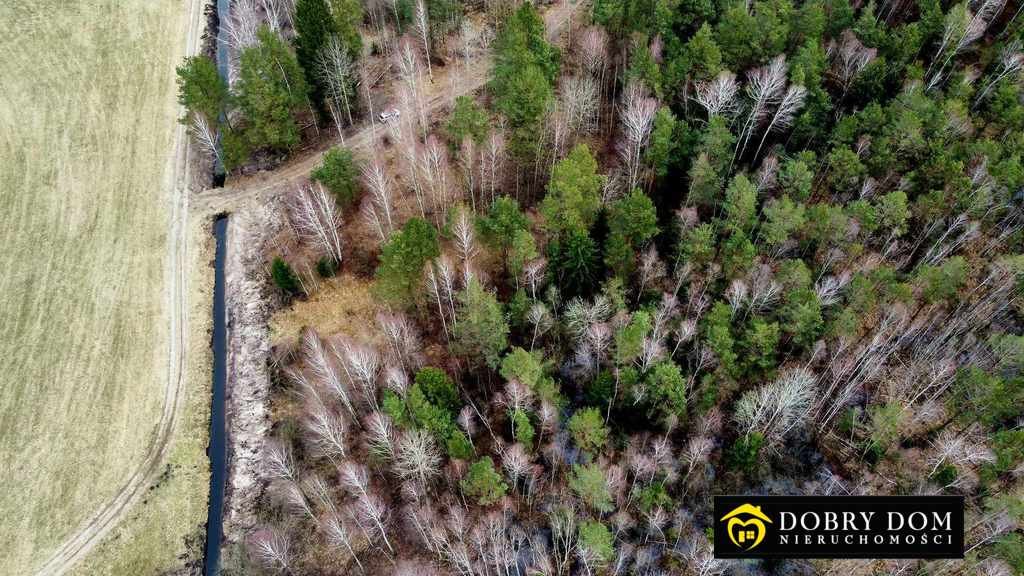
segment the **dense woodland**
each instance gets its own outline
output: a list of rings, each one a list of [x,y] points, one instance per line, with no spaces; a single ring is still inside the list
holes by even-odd
[[[381,305],[368,338],[305,330],[298,342],[276,347],[274,437],[267,441],[264,520],[224,569],[231,573],[451,575],[684,574],[1024,574],[1024,339],[1022,327],[1024,148],[1024,51],[1020,2],[905,0],[849,4],[848,0],[593,0],[551,44],[540,14],[551,7],[499,2],[465,6],[453,1],[299,0],[279,13],[242,2],[255,11],[228,82],[205,57],[189,59],[178,71],[188,121],[233,170],[257,149],[294,150],[307,120],[341,136],[348,125],[370,123],[364,61],[385,60],[402,115],[386,127],[389,144],[377,154],[357,154],[340,145],[288,200],[287,212],[320,276],[369,275]],[[726,494],[957,494],[968,501],[965,561],[726,561],[713,559],[711,495]],[[491,67],[486,87],[430,119],[422,94],[436,74],[477,65]],[[317,284],[280,256],[272,261],[272,282],[287,298],[302,298]],[[464,38],[489,36],[485,55],[458,57]],[[372,231],[357,243],[349,229]]]

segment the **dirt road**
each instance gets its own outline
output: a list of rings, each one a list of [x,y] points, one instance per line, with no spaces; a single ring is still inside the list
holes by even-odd
[[[251,202],[263,202],[290,188],[286,185],[303,181],[320,162],[325,151],[319,151],[287,163],[274,171],[233,179],[226,187],[207,190],[199,193],[192,199],[192,211],[198,215],[236,212]],[[431,92],[427,103],[426,116],[431,117],[448,107],[460,96],[470,94],[478,90],[488,81],[491,65],[490,55],[473,63],[472,69],[466,70],[460,62],[446,68],[443,74],[435,74],[432,83],[425,76],[420,80]],[[567,26],[571,25],[573,14],[587,3],[582,0],[562,0],[544,11],[544,18],[550,40],[554,42]],[[345,139],[345,146],[358,153],[367,153],[372,151],[386,132],[386,127],[376,122],[359,130]]]
[[[189,139],[184,126],[180,125],[176,129],[172,171],[168,171],[165,189],[172,190],[165,273],[165,292],[169,313],[169,345],[162,412],[144,458],[140,461],[116,496],[97,511],[61,544],[37,571],[38,575],[56,575],[66,573],[111,531],[145,492],[162,470],[176,426],[183,396],[188,332],[187,319],[187,249],[189,206]],[[189,0],[185,51],[188,55],[197,52],[204,22],[202,0]]]

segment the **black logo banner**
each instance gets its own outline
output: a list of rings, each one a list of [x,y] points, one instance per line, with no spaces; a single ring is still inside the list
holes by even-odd
[[[957,496],[714,496],[714,555],[718,558],[963,558],[964,540],[964,499]]]

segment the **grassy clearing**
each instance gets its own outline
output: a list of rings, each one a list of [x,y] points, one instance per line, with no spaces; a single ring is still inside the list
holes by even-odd
[[[0,449],[0,518],[0,574],[30,574],[82,521],[118,491],[152,439],[163,401],[167,374],[168,310],[165,287],[176,108],[173,70],[183,54],[188,4],[172,0],[17,1],[0,3],[0,26],[11,32],[0,39],[0,77],[5,81],[0,96],[0,266]]]
[[[318,290],[306,301],[296,300],[291,306],[276,313],[271,320],[271,341],[276,343],[285,339],[296,339],[303,327],[312,327],[323,335],[341,333],[360,338],[370,338],[376,336],[375,321],[376,314],[380,309],[380,303],[371,291],[372,283],[349,274],[343,273],[338,276],[322,282]]]

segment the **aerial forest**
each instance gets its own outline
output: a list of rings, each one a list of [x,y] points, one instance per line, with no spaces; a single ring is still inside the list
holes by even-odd
[[[273,427],[264,449],[265,488],[258,525],[229,556],[224,574],[356,574],[486,576],[797,574],[1011,575],[1024,573],[1024,31],[1020,0],[594,0],[573,5],[443,0],[297,0],[271,23],[265,9],[236,29],[240,42],[229,78],[221,78],[209,57],[192,57],[179,70],[180,95],[196,138],[204,131],[229,173],[268,150],[297,155],[307,139],[332,142],[310,177],[282,193],[283,210],[303,249],[267,255],[267,288],[284,307],[314,296],[340,274],[366,282],[374,303],[360,334],[315,329],[273,343]],[[817,495],[962,495],[966,502],[965,560],[721,560],[713,557],[713,494]],[[445,99],[451,77],[471,78],[482,74],[480,88]],[[345,140],[362,129],[374,131],[375,143],[348,147]],[[401,114],[382,121],[377,91]]]

